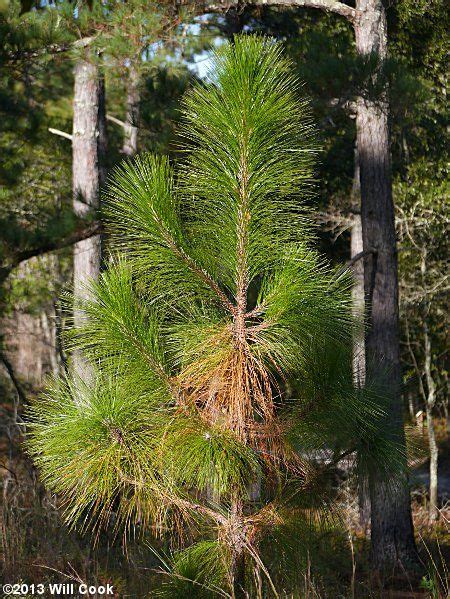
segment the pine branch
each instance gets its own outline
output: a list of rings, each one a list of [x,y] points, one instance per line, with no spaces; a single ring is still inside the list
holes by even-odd
[[[137,256],[145,256],[150,248],[162,248],[175,258],[178,264],[195,275],[195,279],[210,289],[229,313],[234,314],[236,309],[213,277],[204,266],[199,264],[195,258],[185,248],[179,217],[173,211],[171,196],[174,191],[170,179],[166,181],[166,176],[170,174],[170,166],[166,159],[157,159],[148,154],[133,160],[128,174],[125,167],[118,169],[115,181],[109,190],[110,201],[109,206],[110,216],[114,217],[115,236],[119,249],[130,243]],[[152,178],[146,182],[147,176]]]
[[[53,128],[48,128],[48,131],[54,134],[72,141],[73,137],[72,135],[60,130]]]
[[[74,48],[84,48],[91,44],[95,37],[93,36],[90,36],[82,38],[70,43],[58,44],[50,44],[41,48],[30,50],[20,50],[7,52],[8,61],[12,63],[22,60],[30,61],[39,58],[48,54],[54,55],[66,52]]]
[[[121,127],[126,130],[129,128],[129,124],[128,124],[121,120],[108,113],[107,115],[106,113],[106,119]]]
[[[225,12],[233,8],[242,8],[243,4],[250,6],[264,6],[287,7],[301,7],[318,9],[326,12],[330,12],[342,16],[351,22],[355,22],[359,16],[359,11],[341,2],[334,0],[255,0],[243,3],[239,0],[219,0],[214,2],[204,2],[202,5],[205,12]]]
[[[23,60],[31,61],[32,60],[37,59],[48,54],[57,54],[62,53],[67,51],[71,48],[72,44],[52,44],[43,48],[31,50],[20,50],[8,52],[7,56],[10,63],[14,63]]]
[[[220,525],[225,526],[228,524],[228,519],[220,513],[213,510],[203,505],[196,503],[191,502],[187,500],[176,497],[170,497],[170,501],[175,505],[182,509],[186,509],[192,512],[196,512],[201,514],[213,520]]]
[[[237,313],[237,309],[230,301],[213,278],[204,270],[196,264],[194,260],[189,256],[172,241],[171,246],[174,252],[183,260],[190,270],[196,274],[217,296],[223,305],[230,313],[234,315]]]
[[[347,262],[346,267],[349,268],[352,266],[361,259],[369,255],[375,254],[376,252],[375,248],[370,248],[370,249],[360,252],[354,256]]]
[[[21,263],[33,257],[38,256],[70,246],[101,233],[101,224],[98,222],[93,222],[80,229],[76,230],[63,238],[49,241],[39,246],[17,252],[13,256],[11,263],[8,267],[10,271]]]

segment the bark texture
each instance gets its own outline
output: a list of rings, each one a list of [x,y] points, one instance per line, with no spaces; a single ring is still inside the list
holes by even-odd
[[[99,153],[99,147],[102,107],[102,87],[99,76],[97,65],[90,61],[86,55],[86,59],[81,59],[76,63],[74,72],[73,129],[72,145],[73,159],[73,204],[75,213],[81,217],[86,217],[99,208],[99,193],[101,181],[101,173]],[[101,255],[101,235],[96,235],[76,243],[74,247],[73,273],[74,295],[75,299],[86,297],[86,284],[89,279],[96,279],[100,273]],[[74,368],[80,377],[85,378],[89,375],[87,366],[79,352],[74,352],[73,361]],[[79,311],[75,309],[74,314],[75,325],[79,324],[82,317]]]
[[[366,353],[369,363],[386,370],[387,383],[392,395],[386,414],[386,426],[395,442],[405,446],[401,395],[401,376],[399,346],[398,281],[396,240],[391,178],[390,145],[388,123],[389,107],[386,93],[382,93],[377,97],[372,97],[368,94],[359,98],[357,104],[357,142],[359,154],[361,191],[361,213],[364,250],[374,249],[375,253],[365,256],[365,290],[368,308],[369,324],[366,335]],[[371,509],[371,555],[373,566],[383,574],[399,565],[406,570],[418,566],[418,561],[413,532],[409,490],[406,476],[394,486],[374,472],[370,481]],[[387,27],[385,10],[381,0],[358,0],[356,7],[360,15],[355,24],[356,48],[361,56],[377,56],[379,67],[373,78],[382,77],[382,64],[387,56]]]

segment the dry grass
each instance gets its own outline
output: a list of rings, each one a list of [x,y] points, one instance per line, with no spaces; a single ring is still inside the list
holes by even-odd
[[[89,539],[68,530],[62,521],[56,498],[46,493],[39,481],[35,470],[20,450],[21,434],[20,420],[13,405],[3,404],[4,421],[0,445],[0,458],[2,482],[1,509],[0,513],[1,569],[3,581],[34,583],[82,581],[91,584],[113,583],[117,597],[146,598],[155,583],[154,569],[157,565],[154,553],[144,544],[130,542],[125,556],[122,546],[105,533],[100,537],[98,547],[94,550]],[[419,550],[429,573],[419,580],[395,579],[389,581],[389,590],[382,589],[377,581],[372,580],[368,558],[368,539],[360,528],[357,498],[353,490],[344,488],[341,495],[341,506],[347,530],[349,562],[341,576],[342,584],[339,588],[331,586],[327,579],[316,575],[312,559],[303,575],[303,583],[294,596],[279,593],[280,597],[295,599],[339,599],[418,598],[443,599],[448,596],[448,564],[450,560],[450,502],[442,506],[440,521],[429,525],[426,493],[416,493],[414,497],[413,512]],[[221,399],[217,384],[211,377],[203,381],[205,406],[219,408]],[[261,376],[257,369],[248,374],[248,362],[228,365],[235,377]],[[342,556],[337,556],[330,545],[329,570],[342,568]],[[230,378],[230,371],[226,368],[217,372],[223,385],[236,385]],[[262,519],[266,525],[275,514],[265,513]],[[211,392],[213,386],[216,390],[213,398]],[[260,523],[252,522],[256,530]]]
[[[16,469],[19,473],[18,482],[10,479],[3,495],[1,518],[2,575],[5,582],[24,581],[28,583],[82,581],[91,584],[113,583],[117,597],[129,597],[144,598],[153,585],[155,561],[153,554],[144,547],[130,544],[127,558],[123,555],[121,546],[113,544],[107,536],[103,536],[95,553],[90,547],[89,539],[80,538],[76,533],[68,531],[62,521],[56,504],[43,490],[33,475],[27,475],[25,466]],[[447,524],[450,513],[450,505],[443,508],[440,522],[430,527],[425,506],[416,500],[414,504],[414,515],[419,549],[423,559],[429,563],[428,575],[420,581],[414,581],[410,585],[406,579],[389,580],[390,590],[382,590],[376,581],[371,580],[368,559],[368,542],[359,527],[357,503],[354,496],[349,494],[345,512],[347,520],[349,542],[353,549],[353,564],[349,563],[342,588],[328,588],[326,579],[316,577],[312,563],[303,575],[303,587],[294,595],[279,595],[293,599],[336,599],[340,597],[351,599],[402,598],[417,598],[444,599],[448,592],[448,584],[446,566],[450,557],[450,536]],[[330,549],[329,566],[341,567],[339,559]]]

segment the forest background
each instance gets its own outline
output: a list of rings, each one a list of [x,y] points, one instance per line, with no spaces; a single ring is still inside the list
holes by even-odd
[[[45,492],[33,467],[24,456],[21,443],[26,425],[22,412],[32,397],[38,396],[47,375],[65,371],[69,358],[62,338],[67,319],[61,308],[60,294],[73,285],[73,245],[100,233],[97,191],[86,211],[75,204],[73,179],[78,159],[90,149],[73,147],[75,83],[74,68],[83,61],[93,65],[98,75],[98,135],[96,185],[100,189],[116,163],[142,150],[165,154],[177,161],[176,131],[182,94],[206,74],[210,48],[232,40],[234,34],[264,33],[281,40],[311,101],[322,147],[317,176],[317,202],[313,213],[320,227],[321,250],[335,263],[348,263],[355,275],[354,304],[364,303],[364,250],[361,228],[359,155],[355,137],[357,102],[375,66],[358,54],[350,22],[331,11],[314,10],[281,2],[270,7],[239,3],[220,4],[160,2],[106,2],[89,4],[13,2],[0,3],[0,102],[1,124],[0,153],[0,266],[2,439],[0,464],[2,477],[2,555],[4,579],[36,581],[55,579],[51,569],[82,580],[113,581],[119,593],[142,597],[159,563],[144,542],[130,543],[126,557],[119,544],[106,537],[94,551],[88,540],[64,528],[55,498]],[[402,405],[408,436],[420,440],[423,451],[412,459],[411,492],[416,539],[423,556],[432,555],[436,566],[420,578],[422,593],[444,593],[446,560],[449,554],[450,440],[447,339],[448,263],[447,45],[448,13],[444,0],[400,0],[386,5],[388,56],[383,65],[389,95],[393,193],[398,247]],[[340,557],[332,540],[329,544],[328,565],[305,574],[305,596],[327,595],[336,584],[345,593],[370,596],[368,549],[369,499],[342,484],[341,497],[348,519],[346,551]]]

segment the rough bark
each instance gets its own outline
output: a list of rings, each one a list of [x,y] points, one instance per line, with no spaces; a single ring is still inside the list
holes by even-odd
[[[138,150],[138,129],[140,113],[140,79],[138,70],[132,63],[129,68],[129,73],[127,87],[126,114],[122,152],[128,156],[134,156]]]
[[[386,428],[396,443],[405,446],[401,392],[401,377],[399,345],[398,283],[397,254],[391,177],[390,146],[388,123],[389,107],[386,92],[375,98],[369,95],[361,96],[357,102],[357,138],[360,166],[361,196],[361,213],[364,250],[374,248],[376,252],[365,257],[365,289],[370,321],[365,336],[367,362],[384,369],[392,396],[387,409]],[[418,561],[413,532],[409,490],[406,475],[394,486],[374,471],[370,480],[371,508],[371,556],[374,567],[384,574],[398,565],[407,570],[417,566]],[[385,10],[381,0],[358,0],[356,6],[360,15],[355,24],[356,47],[359,55],[378,57],[380,68],[387,55],[387,30]],[[383,77],[381,67],[373,77]]]
[[[100,171],[99,156],[99,145],[101,106],[101,87],[97,64],[90,62],[87,49],[85,59],[81,59],[76,63],[74,71],[75,78],[74,85],[72,150],[73,154],[73,204],[75,213],[81,217],[86,217],[99,208]],[[74,247],[73,273],[73,283],[75,300],[86,297],[86,285],[89,279],[96,279],[100,273],[101,255],[101,240],[100,235],[96,235],[76,243]],[[74,352],[73,359],[73,366],[78,375],[83,378],[89,375],[87,366],[79,352]],[[74,309],[74,325],[80,324],[82,316],[78,309]]]

